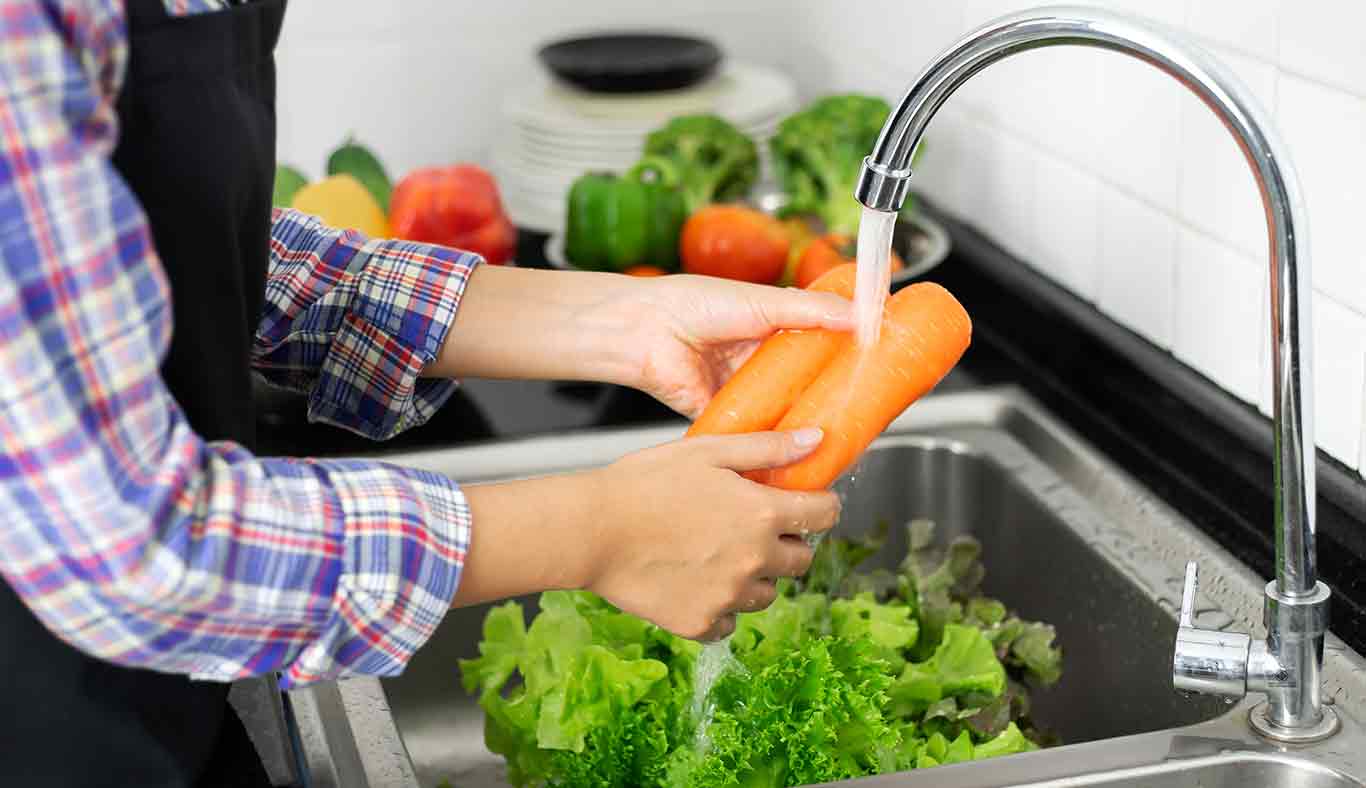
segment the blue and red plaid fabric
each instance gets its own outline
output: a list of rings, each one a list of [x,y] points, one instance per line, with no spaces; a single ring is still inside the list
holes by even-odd
[[[157,372],[172,332],[168,287],[139,204],[108,161],[117,135],[115,102],[129,56],[121,1],[8,0],[0,5],[0,462],[0,573],[51,631],[86,652],[117,663],[223,681],[280,670],[284,686],[354,674],[393,675],[434,630],[455,593],[469,540],[470,513],[458,486],[440,475],[371,462],[260,458],[229,442],[205,442],[191,430]],[[423,422],[450,396],[455,383],[418,377],[442,345],[477,257],[451,249],[381,240],[329,229],[295,211],[277,211],[272,232],[267,303],[255,346],[255,364],[271,380],[309,393],[310,416],[380,439]],[[176,11],[211,11],[216,2],[167,2]]]
[[[164,0],[164,4],[170,14],[176,16],[183,16],[227,9],[233,3],[228,0]]]

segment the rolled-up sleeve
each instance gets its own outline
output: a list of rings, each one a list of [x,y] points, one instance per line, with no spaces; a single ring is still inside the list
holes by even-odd
[[[292,210],[276,209],[271,240],[271,262],[264,313],[256,339],[253,364],[270,382],[308,395],[308,419],[341,427],[380,441],[428,420],[452,394],[458,384],[453,380],[422,377],[422,370],[436,358],[451,328],[471,274],[482,259],[476,255],[440,246],[384,239],[370,239],[354,231],[328,228],[315,218]]]

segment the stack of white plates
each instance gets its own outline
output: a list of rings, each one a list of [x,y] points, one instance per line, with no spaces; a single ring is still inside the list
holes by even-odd
[[[796,109],[797,91],[792,80],[776,71],[751,64],[730,62],[709,79],[690,88],[657,93],[615,94],[589,93],[546,79],[506,98],[492,164],[509,214],[518,227],[550,233],[562,231],[568,189],[576,178],[588,171],[624,172],[638,160],[646,135],[679,115],[713,113],[729,120],[763,146],[782,118]]]

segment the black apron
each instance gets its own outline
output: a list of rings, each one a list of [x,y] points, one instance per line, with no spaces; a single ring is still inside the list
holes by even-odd
[[[206,440],[231,439],[252,448],[256,438],[248,353],[262,310],[267,263],[275,142],[273,50],[283,18],[285,0],[258,0],[224,11],[171,19],[160,0],[127,0],[130,64],[118,105],[120,139],[113,161],[149,216],[155,246],[171,283],[174,319],[172,344],[161,373],[192,426]],[[0,586],[0,784],[38,788],[269,786],[268,778],[227,699],[228,684],[192,681],[183,676],[123,668],[88,657],[49,634],[4,582]]]

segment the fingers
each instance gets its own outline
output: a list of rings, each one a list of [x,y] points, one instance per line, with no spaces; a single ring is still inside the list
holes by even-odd
[[[769,494],[774,506],[768,523],[778,538],[773,540],[758,574],[764,577],[799,577],[807,571],[815,552],[808,541],[814,536],[828,532],[837,524],[841,510],[839,496],[831,492],[811,493],[770,490]]]
[[[830,530],[837,524],[842,508],[838,495],[832,492],[795,492],[767,488],[775,511],[772,520],[777,535],[806,538],[814,534],[820,534]]]
[[[852,331],[855,325],[853,303],[837,294],[788,289],[769,288],[758,297],[756,305],[772,330],[787,328],[824,328],[840,331]]]
[[[729,636],[734,632],[736,625],[736,618],[735,614],[728,614],[723,616],[714,623],[711,629],[702,636],[696,639],[704,643],[719,641]]]
[[[798,578],[804,576],[811,564],[815,553],[814,549],[801,540],[794,538],[784,538],[779,540],[779,545],[768,561],[767,571],[771,576]]]
[[[756,580],[748,583],[738,596],[738,603],[733,612],[738,613],[744,613],[757,612],[765,609],[771,605],[778,595],[776,585],[773,581],[765,580]]]
[[[790,432],[768,432],[695,438],[693,442],[705,456],[706,460],[714,466],[740,472],[780,467],[796,462],[811,453],[821,442],[823,434],[819,428],[809,428]]]
[[[737,614],[759,612],[769,607],[776,599],[778,594],[775,582],[768,580],[754,580],[747,583],[743,589],[736,595],[735,601],[727,612],[723,614],[699,640],[705,642],[723,639],[735,630]]]

